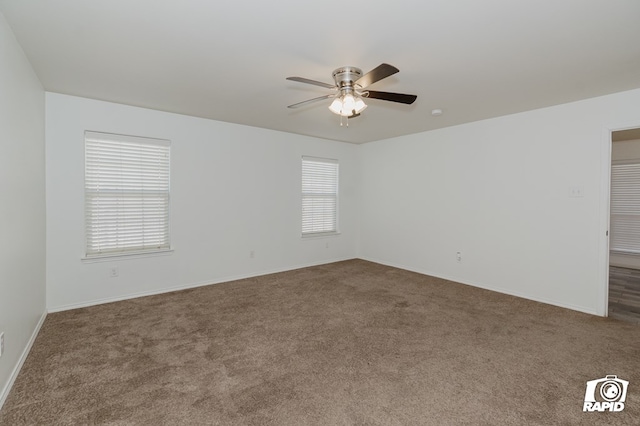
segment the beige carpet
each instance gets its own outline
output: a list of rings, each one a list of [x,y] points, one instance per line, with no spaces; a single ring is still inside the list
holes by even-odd
[[[354,260],[49,315],[0,415],[0,425],[44,424],[181,425],[431,425],[640,424],[640,327],[487,291],[360,260]],[[625,408],[623,412],[582,413],[586,382],[613,373],[630,382]]]

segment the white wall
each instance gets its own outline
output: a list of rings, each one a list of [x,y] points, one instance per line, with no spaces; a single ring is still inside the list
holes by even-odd
[[[5,352],[0,359],[0,407],[28,349],[45,313],[45,198],[44,91],[4,17],[0,13],[0,146],[2,150],[0,157],[0,192],[2,199],[0,210],[0,233],[3,242],[0,246],[0,332],[5,332]]]
[[[360,257],[470,284],[599,315],[605,315],[607,248],[605,233],[608,221],[608,166],[610,159],[610,130],[640,124],[640,89],[602,97],[363,145],[361,149],[362,175],[362,203]],[[583,197],[569,197],[569,189],[581,188]],[[462,251],[462,262],[456,262],[456,251]]]
[[[613,142],[611,155],[613,161],[628,160],[636,160],[640,159],[640,139],[636,139],[634,140],[617,141]],[[612,266],[640,269],[640,257],[638,256],[616,253],[610,253],[609,264]]]
[[[608,171],[609,130],[640,125],[640,89],[563,105],[358,146],[49,93],[47,99],[47,285],[49,310],[57,310],[128,297],[336,260],[359,257],[590,313],[605,314],[607,198],[603,177]],[[172,139],[172,225],[174,253],[170,256],[83,264],[83,135],[84,129]],[[299,238],[300,155],[315,155],[341,159],[341,235],[334,238],[306,240]],[[569,189],[580,187],[583,197],[569,197]],[[118,266],[120,277],[109,278],[109,267]],[[463,261],[456,263],[455,251],[462,251]],[[256,258],[249,259],[249,251],[255,250]]]
[[[46,93],[47,266],[47,305],[51,311],[220,281],[355,257],[357,236],[357,146],[296,135],[63,95]],[[165,256],[109,261],[101,263],[83,263],[84,247],[83,185],[84,179],[84,130],[89,130],[170,139],[172,143],[171,176],[171,225],[173,254]],[[300,238],[301,155],[337,158],[340,163],[340,235],[326,238]],[[119,267],[119,277],[111,278],[108,271],[113,266]],[[256,258],[249,258],[253,249]]]

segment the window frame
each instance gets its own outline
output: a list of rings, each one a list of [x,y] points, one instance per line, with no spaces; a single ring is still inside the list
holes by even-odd
[[[84,134],[84,197],[83,201],[84,209],[84,256],[82,260],[87,262],[106,260],[116,258],[143,257],[169,254],[173,251],[171,243],[171,140],[86,130]],[[155,246],[146,246],[142,243],[137,246],[114,248],[108,248],[103,251],[96,250],[91,248],[91,228],[96,225],[91,222],[90,215],[93,210],[90,204],[91,194],[98,194],[88,181],[91,175],[90,164],[95,169],[102,160],[104,165],[105,159],[89,159],[89,146],[90,138],[94,138],[94,144],[120,144],[121,149],[125,144],[148,145],[157,149],[156,155],[163,155],[163,150],[166,158],[162,167],[157,167],[157,172],[163,176],[160,180],[162,189],[152,190],[141,188],[127,191],[123,190],[125,180],[112,184],[118,188],[105,191],[109,198],[117,199],[119,194],[133,197],[140,202],[140,206],[144,209],[145,191],[154,195],[156,199],[163,199],[164,208],[158,209],[164,217],[160,222],[163,229],[161,238],[162,244]],[[117,230],[113,233],[116,238],[119,232],[122,239],[122,232]],[[152,160],[153,155],[147,157],[139,156],[143,159]],[[139,234],[144,239],[144,229]],[[143,221],[143,214],[138,218]]]
[[[340,169],[339,160],[330,158],[319,157],[303,155],[301,159],[301,225],[300,229],[302,238],[312,238],[340,235],[339,220],[339,209],[340,203],[339,199]],[[305,172],[305,162],[316,163],[335,164],[335,181],[331,183],[335,188],[334,192],[324,194],[324,198],[328,196],[335,199],[335,205],[333,221],[334,225],[332,230],[310,231],[305,231],[305,200],[309,198],[314,198],[311,193],[305,192],[304,188]],[[316,198],[323,198],[321,194]]]

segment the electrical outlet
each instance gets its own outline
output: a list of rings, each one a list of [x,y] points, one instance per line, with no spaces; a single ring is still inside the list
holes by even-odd
[[[252,250],[250,252],[250,258],[255,258],[255,252],[256,251]]]
[[[326,248],[328,249],[329,247],[329,242],[326,242],[325,247]]]
[[[462,256],[460,251],[459,250],[456,254],[456,259],[458,263],[461,263],[462,259]]]
[[[569,188],[569,197],[572,198],[579,198],[583,197],[583,188],[580,186],[573,186]]]
[[[0,333],[0,358],[4,352],[4,332]]]
[[[109,271],[109,275],[111,278],[118,277],[119,275],[119,268],[117,267],[111,267]]]

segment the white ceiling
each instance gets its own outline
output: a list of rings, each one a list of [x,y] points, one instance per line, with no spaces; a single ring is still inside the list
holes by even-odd
[[[342,141],[360,143],[434,129],[640,87],[640,0],[397,0],[390,2],[328,0],[320,1],[280,0],[273,1],[139,0],[0,0],[1,9],[47,91],[62,93]],[[369,87],[375,90],[417,94],[419,99],[411,106],[376,100],[367,101],[369,107],[346,128],[339,125],[341,119],[327,109],[330,99],[294,110],[285,106],[331,92],[327,89],[284,80],[288,76],[299,76],[330,83],[332,70],[350,64],[367,71],[384,62],[397,66],[401,72]],[[433,118],[431,109],[442,108],[444,115]]]

